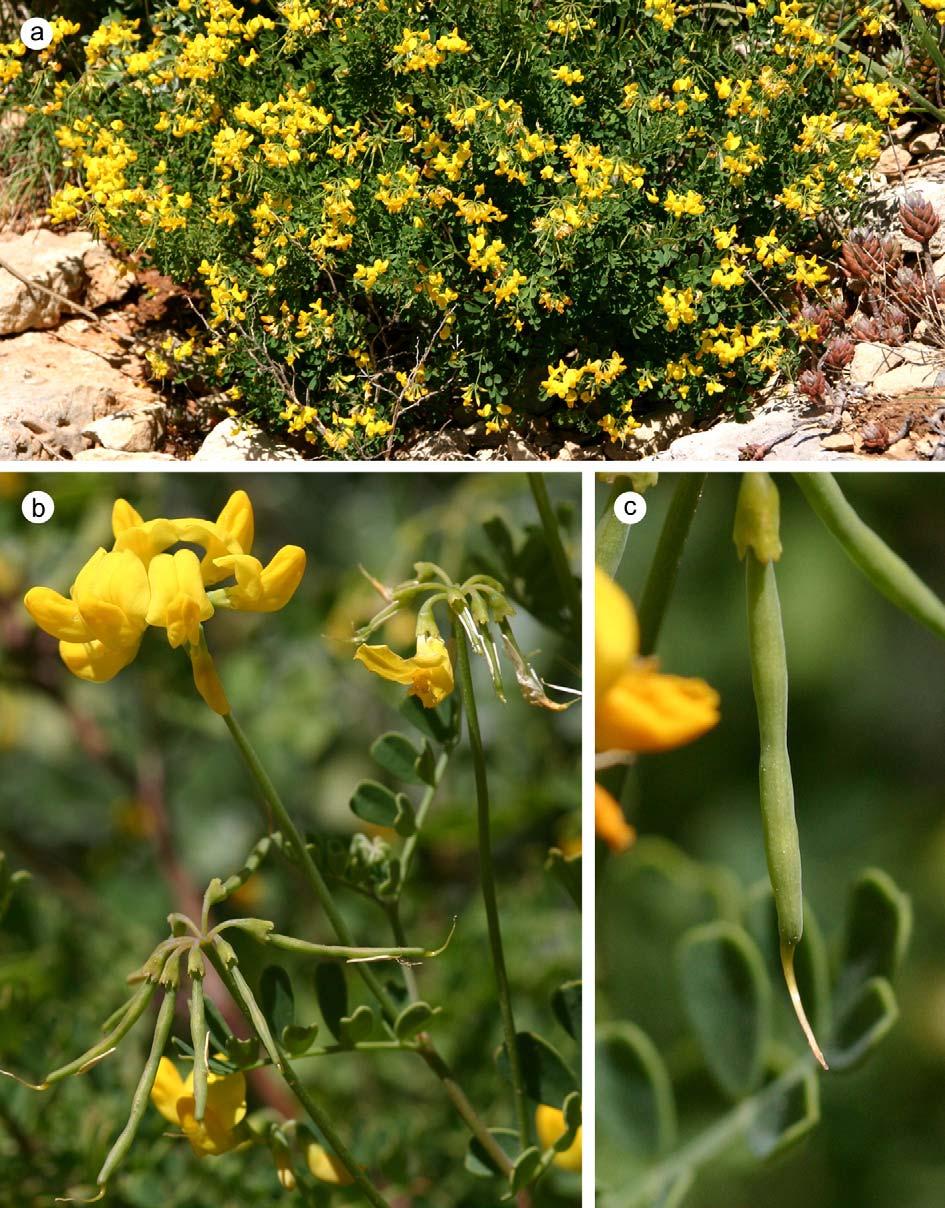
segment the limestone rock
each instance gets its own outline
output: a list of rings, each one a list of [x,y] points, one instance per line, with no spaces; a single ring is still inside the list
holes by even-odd
[[[533,461],[541,459],[541,455],[534,449],[517,433],[511,433],[508,438],[505,445],[505,452],[508,460],[526,460]]]
[[[849,369],[849,378],[852,385],[868,385],[874,381],[877,376],[901,364],[904,358],[898,350],[879,343],[865,342],[857,344]]]
[[[99,243],[94,243],[83,256],[83,263],[87,278],[85,293],[85,302],[87,307],[94,310],[100,307],[119,302],[124,298],[135,283],[135,275],[123,267],[111,254],[105,246]]]
[[[424,460],[455,461],[468,460],[471,441],[465,431],[445,430],[424,436],[414,445],[397,453],[397,460]]]
[[[136,411],[125,411],[106,416],[90,423],[82,434],[93,439],[106,450],[133,453],[143,453],[155,450],[164,433],[167,406],[163,403],[152,403]]]
[[[913,391],[929,391],[941,387],[941,396],[945,399],[945,361],[940,351],[918,345],[905,345],[902,350],[904,357],[901,364],[881,374],[874,380],[873,387],[877,393],[893,396],[907,394]]]
[[[837,453],[845,453],[852,452],[854,448],[854,437],[848,433],[836,433],[824,436],[821,440],[821,447],[825,450]]]
[[[76,321],[64,324],[55,335],[47,332],[28,332],[0,342],[0,459],[28,458],[47,459],[73,456],[86,447],[85,431],[92,422],[121,411],[138,411],[161,400],[145,384],[132,380],[120,367],[121,349],[106,337],[96,335],[100,352],[68,342],[88,336],[87,325]]]
[[[933,130],[923,133],[912,140],[909,144],[909,150],[912,155],[917,156],[929,155],[938,148],[940,141],[940,136],[938,131]]]
[[[83,232],[60,235],[44,229],[34,229],[20,235],[0,235],[0,258],[24,276],[72,300],[79,300],[84,291],[86,280],[84,257],[94,243],[91,236]],[[30,288],[12,274],[0,268],[0,336],[54,327],[65,313],[68,317],[69,307],[58,299]]]
[[[884,149],[874,165],[873,170],[880,175],[890,178],[900,178],[912,161],[912,154],[902,146],[891,145]]]
[[[293,448],[275,440],[253,424],[230,417],[218,423],[206,437],[192,460],[203,462],[223,461],[227,462],[303,460],[302,454]]]
[[[75,454],[73,460],[77,461],[100,462],[132,462],[137,463],[138,468],[147,468],[150,464],[172,462],[177,460],[172,454],[155,452],[131,452],[108,449],[101,447],[86,449]]]

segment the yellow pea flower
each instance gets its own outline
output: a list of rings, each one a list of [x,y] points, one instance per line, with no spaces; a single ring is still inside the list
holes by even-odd
[[[163,1117],[173,1124],[180,1126],[198,1157],[226,1153],[244,1141],[236,1128],[247,1114],[245,1076],[240,1072],[223,1075],[209,1073],[207,1100],[203,1122],[196,1121],[192,1071],[183,1080],[174,1064],[167,1058],[162,1056],[151,1095],[152,1102]]]
[[[184,549],[172,554],[159,554],[152,559],[148,569],[151,597],[146,619],[148,624],[166,629],[168,640],[172,648],[177,648],[186,643],[190,646],[198,645],[200,637],[200,623],[212,617],[214,609],[206,593],[197,556],[192,550]]]
[[[305,1149],[306,1163],[311,1174],[321,1181],[339,1186],[348,1186],[354,1182],[353,1176],[337,1157],[315,1142],[311,1142]]]
[[[128,551],[106,551],[100,547],[82,569],[71,587],[69,600],[47,587],[34,587],[25,595],[25,606],[41,629],[60,640],[60,654],[69,669],[80,678],[97,682],[107,682],[134,659],[147,624],[146,616],[149,600],[148,575],[140,560]]]
[[[615,583],[598,573],[595,612],[596,674],[596,746],[598,751],[617,751],[651,753],[666,751],[693,741],[715,726],[719,719],[719,698],[717,692],[701,679],[679,677],[662,673],[656,658],[640,658],[638,622],[630,600]]]
[[[595,828],[597,836],[605,842],[611,851],[618,854],[628,850],[632,845],[636,836],[636,831],[626,820],[624,813],[616,799],[601,784],[595,784]]]
[[[280,610],[288,603],[300,583],[306,564],[306,552],[298,546],[291,545],[281,548],[267,566],[263,567],[259,560],[248,554],[228,555],[215,559],[215,565],[222,572],[220,578],[235,575],[237,585],[223,589],[227,606],[238,610],[268,612]]]
[[[536,1130],[540,1144],[545,1149],[549,1149],[565,1133],[566,1129],[563,1113],[559,1110],[548,1105],[540,1104],[536,1110],[535,1118]],[[582,1128],[578,1127],[574,1142],[565,1150],[556,1154],[553,1160],[554,1164],[566,1170],[580,1172],[582,1168]]]
[[[453,671],[446,644],[439,635],[417,634],[417,652],[412,658],[404,658],[390,650],[389,646],[361,644],[353,656],[374,673],[386,679],[408,686],[408,694],[418,697],[426,708],[437,707],[454,689]]]

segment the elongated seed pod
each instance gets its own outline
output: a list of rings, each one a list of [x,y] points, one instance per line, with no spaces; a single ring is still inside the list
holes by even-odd
[[[44,1080],[46,1085],[54,1084],[74,1074],[80,1074],[100,1060],[116,1046],[133,1027],[146,1009],[156,990],[156,983],[149,982],[142,985],[127,1004],[113,1029],[98,1043],[82,1055],[66,1065],[49,1073]]]
[[[96,1180],[99,1187],[103,1189],[130,1149],[147,1106],[156,1077],[160,1061],[169,1038],[174,1019],[176,995],[166,992],[158,1014],[151,1049],[134,1094],[128,1120],[105,1160]]]
[[[209,1034],[206,1021],[203,982],[202,976],[192,976],[191,981],[190,1016],[192,1042],[194,1051],[193,1078],[195,1109],[194,1114],[197,1122],[202,1123],[205,1116],[208,1085],[208,1050]]]
[[[798,473],[794,477],[809,504],[827,528],[837,539],[847,554],[879,591],[895,605],[939,636],[945,638],[945,604],[885,542],[863,521],[847,500],[833,476],[825,473]]]
[[[795,814],[793,783],[787,741],[788,707],[788,668],[774,563],[782,552],[778,530],[779,504],[777,489],[768,475],[746,475],[740,493],[735,528],[735,541],[746,565],[746,591],[752,679],[759,727],[759,790],[767,865],[777,913],[781,963],[793,1008],[813,1054],[825,1070],[827,1065],[805,1013],[796,982],[793,957],[803,935],[803,902],[800,846]]]

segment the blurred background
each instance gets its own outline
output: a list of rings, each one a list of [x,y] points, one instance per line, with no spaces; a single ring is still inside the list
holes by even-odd
[[[398,711],[406,693],[352,661],[351,634],[381,603],[357,567],[390,584],[411,576],[415,559],[439,560],[454,575],[501,567],[494,521],[503,521],[540,599],[556,594],[548,559],[540,554],[538,513],[524,474],[57,474],[0,475],[0,845],[11,868],[31,871],[0,927],[0,1066],[34,1079],[95,1043],[100,1023],[126,998],[125,977],[165,934],[168,910],[192,911],[209,878],[236,871],[264,829],[251,785],[222,723],[195,695],[188,660],[151,629],[135,662],[108,685],[85,685],[64,671],[52,640],[36,630],[21,603],[26,588],[41,583],[67,593],[76,572],[99,544],[109,545],[113,499],[125,496],[145,516],[216,516],[233,489],[246,488],[257,512],[254,553],[265,562],[287,541],[305,546],[310,560],[299,592],[283,611],[271,615],[217,614],[206,632],[234,710],[299,824],[344,839],[365,826],[347,807],[359,779],[387,779],[367,755],[372,741],[391,729],[419,738]],[[492,787],[499,898],[519,1027],[545,1034],[579,1074],[577,1047],[555,1022],[549,1003],[555,987],[580,975],[580,918],[563,887],[543,868],[549,849],[579,836],[579,707],[553,714],[524,704],[508,668],[508,704],[498,703],[482,665],[474,668]],[[492,1125],[511,1125],[510,1097],[492,1062],[500,1031],[480,900],[472,770],[463,740],[438,791],[401,904],[408,942],[437,947],[457,917],[456,934],[446,954],[416,970],[421,997],[443,1008],[433,1035],[467,1093]],[[299,1065],[360,1158],[387,1177],[393,1205],[495,1206],[498,1183],[476,1180],[463,1167],[467,1135],[435,1079],[416,1056],[394,1053],[307,1060]],[[0,1082],[0,1206],[40,1205],[79,1183],[89,1185],[125,1117],[150,1036],[143,1023],[110,1059],[43,1096]],[[119,1208],[241,1208],[302,1199],[280,1190],[266,1150],[197,1161],[152,1109],[108,1199]],[[280,931],[328,944],[334,936],[290,869],[272,857],[232,904],[234,912],[274,919]],[[580,688],[575,640],[520,609],[512,624],[540,674],[554,683]],[[572,566],[578,574],[579,479],[561,474],[545,476]],[[374,902],[343,891],[341,906],[362,944],[390,944],[389,924]],[[576,1177],[556,1170],[533,1202],[551,1207],[576,1204]],[[57,508],[49,524],[32,526],[20,516],[20,499],[33,488],[50,492]],[[306,962],[290,962],[302,1022],[318,1017]],[[374,638],[408,655],[414,647],[412,618],[400,618]],[[273,1080],[253,1087],[252,1105],[287,1106]],[[251,982],[261,963],[251,942],[238,946]],[[355,1193],[318,1193],[311,1203],[358,1202]],[[358,978],[349,978],[352,1006],[365,999]]]
[[[687,1208],[784,1208],[803,1202],[806,1208],[937,1208],[945,1198],[945,644],[889,604],[856,569],[806,504],[790,475],[774,475],[781,492],[783,556],[777,568],[790,676],[789,736],[806,896],[834,956],[842,933],[849,882],[867,864],[884,868],[913,900],[915,922],[911,947],[896,985],[902,1019],[858,1071],[820,1077],[822,1121],[803,1143],[778,1161],[764,1166],[735,1151],[703,1173],[684,1201]],[[746,887],[766,877],[757,788],[757,726],[748,659],[743,570],[730,537],[739,475],[709,474],[657,649],[664,671],[707,679],[721,694],[721,724],[689,748],[639,759],[626,782],[628,812],[641,837],[664,837],[679,846],[722,901],[736,880]],[[659,923],[641,907],[632,851],[619,857],[599,853],[598,970],[601,1020],[633,1020],[651,1036],[674,1077],[684,1140],[729,1108],[697,1072],[675,972],[672,944],[684,928],[710,914],[693,897],[660,907]],[[933,473],[849,473],[838,476],[848,499],[939,596],[945,596],[945,476]],[[646,521],[632,528],[618,579],[637,602],[677,475],[663,474],[648,492]],[[804,1048],[800,1030],[786,1012],[783,982],[774,981],[781,1031],[796,1054]],[[624,772],[618,768],[600,777],[613,791],[624,789]],[[598,516],[612,487],[598,484]]]

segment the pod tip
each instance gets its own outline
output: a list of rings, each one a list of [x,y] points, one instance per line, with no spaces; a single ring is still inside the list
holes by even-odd
[[[805,1011],[797,984],[794,968],[794,956],[796,945],[782,944],[780,950],[782,968],[794,1011],[810,1048],[817,1061],[825,1071],[829,1071],[829,1066],[817,1041]]]

